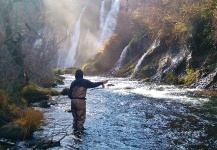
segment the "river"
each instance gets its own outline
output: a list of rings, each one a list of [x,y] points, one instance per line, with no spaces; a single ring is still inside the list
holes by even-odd
[[[215,98],[210,98],[205,96],[201,97],[187,94],[189,89],[182,89],[172,85],[162,85],[154,83],[143,83],[123,78],[86,77],[92,81],[100,81],[105,79],[109,79],[109,83],[104,88],[100,87],[93,89],[89,89],[87,93],[87,113],[85,125],[86,129],[80,141],[73,139],[72,128],[72,114],[64,111],[70,108],[70,99],[65,96],[52,97],[58,104],[45,109],[41,109],[45,115],[46,121],[41,130],[34,133],[34,138],[44,138],[57,141],[63,138],[60,142],[60,146],[49,148],[53,150],[65,149],[78,150],[116,150],[124,149],[137,150],[182,149],[215,149],[217,146],[217,118]],[[65,80],[65,84],[57,86],[56,89],[60,91],[65,87],[69,87],[71,82],[74,78],[68,74]],[[25,142],[21,142],[17,145],[21,149],[28,149]]]

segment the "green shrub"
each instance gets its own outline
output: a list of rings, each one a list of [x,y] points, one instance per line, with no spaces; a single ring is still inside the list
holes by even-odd
[[[52,73],[55,75],[63,75],[64,73],[64,71],[58,68],[54,69],[53,68]]]
[[[185,85],[190,85],[194,83],[198,78],[200,74],[200,70],[193,71],[195,70],[191,69],[186,69],[186,72],[187,74],[184,79],[185,81]]]
[[[147,66],[143,67],[141,71],[143,72],[141,73],[145,73],[149,68],[149,65],[145,65]]]
[[[178,84],[185,84],[185,79],[183,78],[178,78]]]
[[[166,83],[178,83],[178,79],[176,75],[174,73],[170,72],[170,73],[166,75],[165,80]]]
[[[150,78],[145,78],[141,80],[143,81],[141,82],[150,82]]]

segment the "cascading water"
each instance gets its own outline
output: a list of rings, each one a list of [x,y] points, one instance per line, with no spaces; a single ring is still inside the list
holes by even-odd
[[[101,34],[100,38],[99,45],[98,47],[100,48],[106,40],[107,40],[111,37],[115,30],[117,22],[118,14],[120,7],[120,5],[119,0],[113,0],[112,3],[111,9],[108,13],[104,24],[103,21],[105,20],[101,18],[103,18],[104,10],[103,12],[104,8],[102,7],[101,10],[102,10],[101,13],[103,13],[99,16],[101,16],[100,22],[100,25],[103,25]],[[105,6],[103,4],[103,3],[102,1],[102,6]]]
[[[38,38],[38,40],[37,38],[34,44],[33,43],[33,48],[36,49],[40,48],[42,44],[43,41],[42,38]]]
[[[129,45],[125,47],[121,54],[116,67],[113,69],[112,73],[114,73],[118,71],[122,66],[123,65],[123,61],[126,56]]]
[[[172,71],[176,68],[177,68],[180,63],[187,57],[188,57],[189,53],[188,49],[186,45],[185,45],[181,48],[180,48],[179,52],[172,55],[175,55],[173,56],[172,57],[171,51],[176,51],[174,50],[170,50],[165,57],[163,57],[160,61],[159,66],[157,72],[152,78],[156,80],[160,80],[162,75],[162,73],[168,74],[167,73]],[[163,70],[163,69],[166,65],[167,66],[169,67],[165,67],[167,68]]]
[[[184,46],[181,50],[179,54],[175,55],[175,56],[171,61],[171,65],[164,71],[165,73],[169,71],[175,69],[173,68],[177,68],[177,67],[183,60],[188,54],[188,50],[186,45],[184,45]]]
[[[102,32],[105,22],[105,8],[104,4],[105,6],[105,1],[103,0],[101,3],[100,16],[100,31]]]
[[[65,63],[65,67],[73,67],[76,61],[75,57],[77,48],[79,42],[80,36],[80,29],[81,19],[84,11],[86,7],[84,7],[80,15],[78,20],[75,25],[74,32],[74,33],[71,39],[71,46],[68,53]]]
[[[151,46],[143,55],[139,60],[133,72],[130,77],[131,79],[133,77],[138,70],[143,60],[146,56],[146,55],[152,53],[150,52],[154,52],[152,51],[160,45],[160,41],[159,36],[158,39],[157,37]]]

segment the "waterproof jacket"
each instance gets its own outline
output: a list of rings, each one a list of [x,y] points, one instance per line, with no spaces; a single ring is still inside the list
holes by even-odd
[[[71,83],[69,93],[68,92],[68,97],[71,99],[84,99],[85,101],[86,97],[86,92],[88,88],[92,88],[97,87],[104,84],[102,83],[104,82],[92,82],[88,80],[81,78],[75,80]]]

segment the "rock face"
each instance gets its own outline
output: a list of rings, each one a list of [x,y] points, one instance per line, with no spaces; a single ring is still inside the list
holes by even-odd
[[[200,78],[199,78],[193,86],[194,88],[205,89],[213,90],[217,90],[217,70],[208,74],[204,75],[204,74],[203,72]]]
[[[7,125],[9,126],[5,126],[1,128],[0,129],[0,138],[3,138],[13,140],[23,140],[25,137],[26,136],[23,132],[22,128],[17,125]]]

